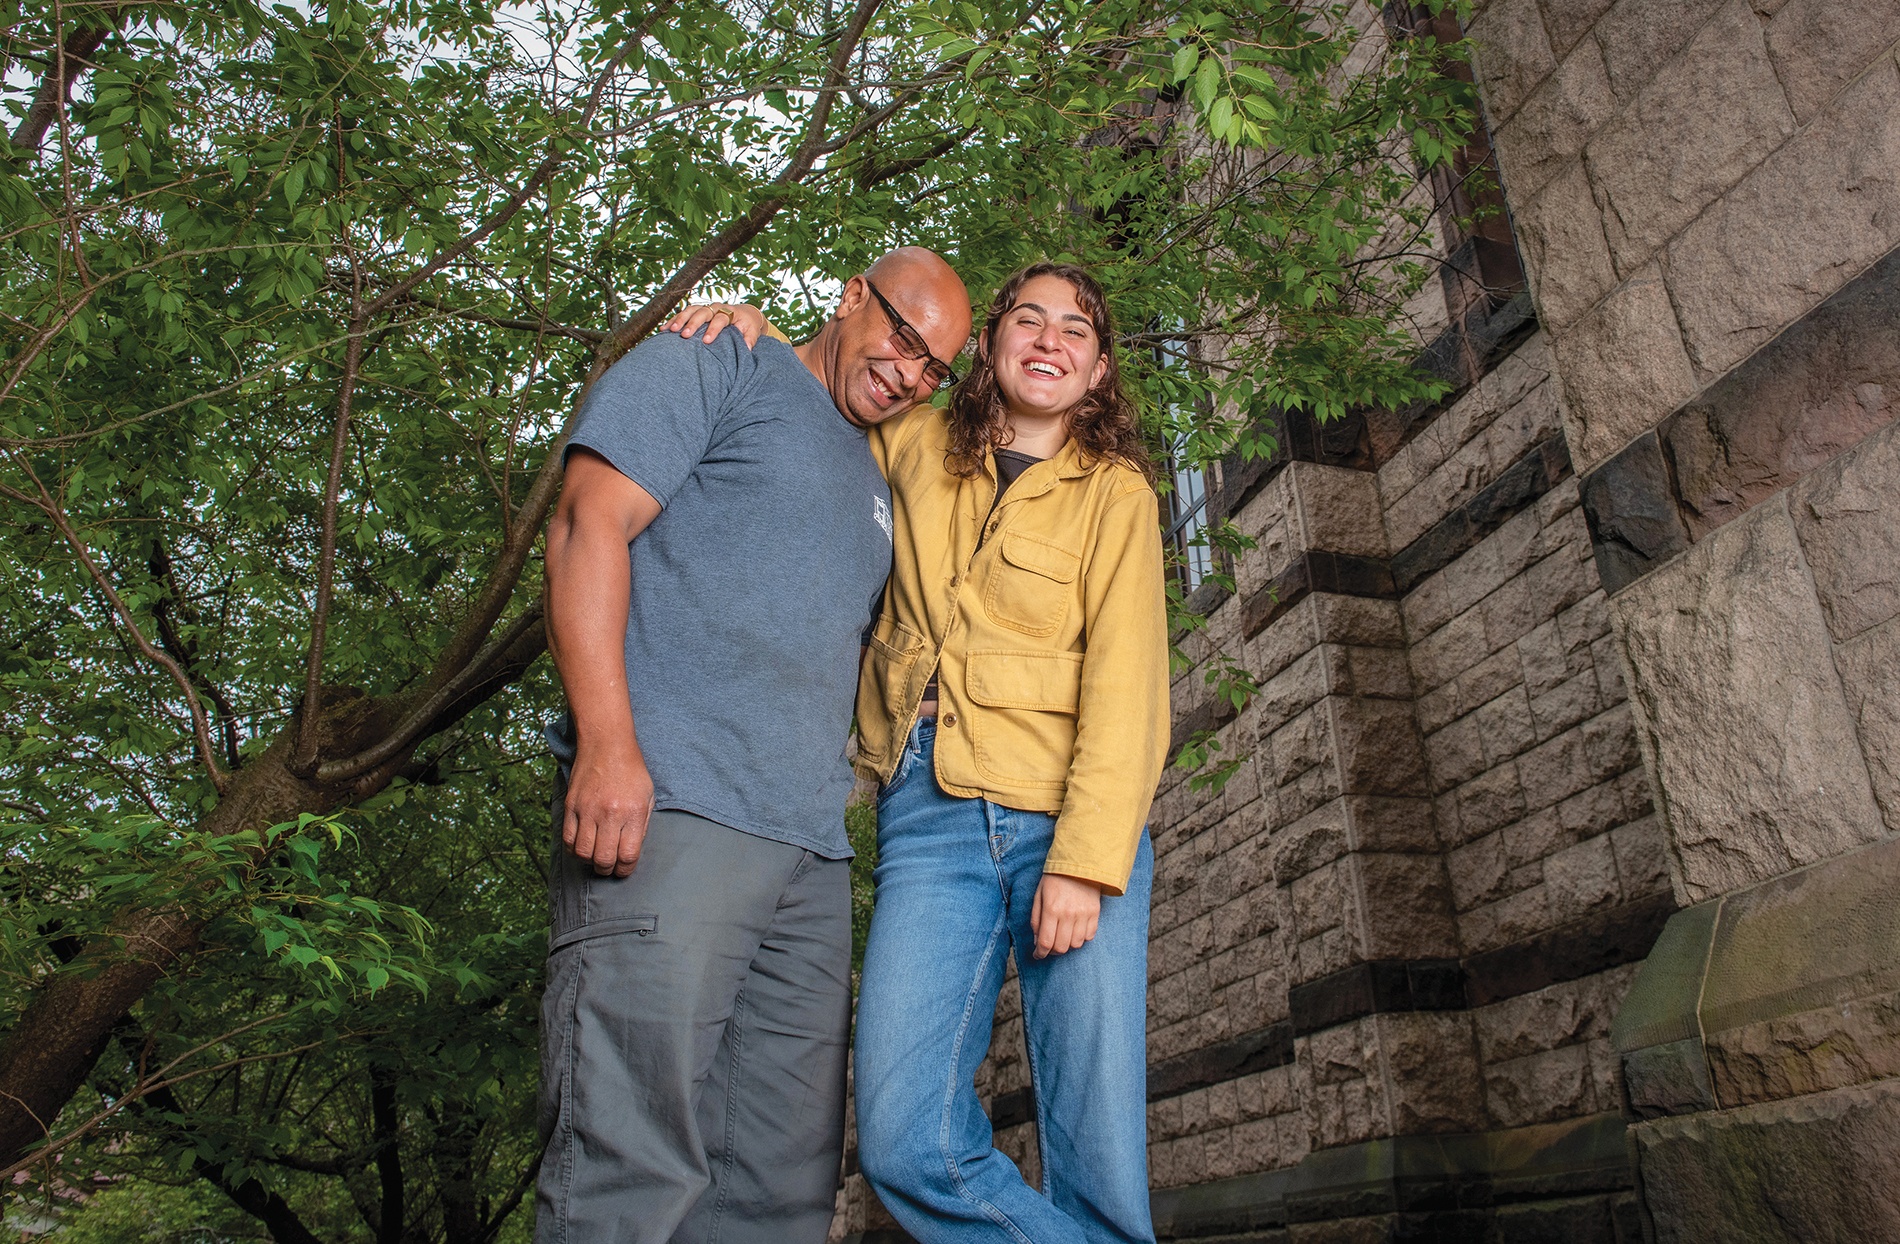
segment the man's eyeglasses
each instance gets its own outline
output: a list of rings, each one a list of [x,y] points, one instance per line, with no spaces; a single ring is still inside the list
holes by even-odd
[[[951,365],[937,358],[931,351],[919,332],[906,321],[867,277],[865,283],[882,308],[894,328],[890,338],[905,358],[926,360],[922,375],[933,390],[947,389],[956,383],[959,377]]]

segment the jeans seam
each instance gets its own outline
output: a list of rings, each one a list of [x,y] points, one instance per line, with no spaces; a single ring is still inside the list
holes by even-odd
[[[1040,1190],[1043,1196],[1052,1200],[1052,1173],[1048,1154],[1046,1116],[1044,1097],[1040,1085],[1039,1062],[1031,1032],[1027,991],[1022,991],[1023,1001],[1024,1042],[1025,1056],[1029,1066],[1031,1094],[1036,1113],[1036,1134],[1041,1180]]]
[[[973,975],[953,1044],[944,1095],[939,1134],[939,1147],[951,1185],[963,1199],[979,1207],[984,1214],[1023,1244],[1035,1244],[1001,1209],[973,1192],[962,1177],[949,1143],[951,1113],[960,1079],[961,1052],[968,1032],[983,974],[1000,938],[1007,931],[1007,912],[1006,908],[992,931],[989,941]]]

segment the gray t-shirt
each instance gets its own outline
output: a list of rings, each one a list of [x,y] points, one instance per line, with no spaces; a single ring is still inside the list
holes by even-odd
[[[892,564],[889,491],[869,451],[866,435],[842,418],[828,391],[784,343],[767,337],[752,351],[730,327],[711,346],[667,332],[654,334],[600,377],[584,404],[569,446],[595,451],[660,502],[663,511],[629,547],[633,586],[624,652],[635,728],[656,788],[656,808],[688,811],[742,831],[840,859],[851,855],[841,819],[854,780],[845,754],[857,680],[859,638]],[[571,720],[564,718],[547,732],[564,770],[575,755]]]

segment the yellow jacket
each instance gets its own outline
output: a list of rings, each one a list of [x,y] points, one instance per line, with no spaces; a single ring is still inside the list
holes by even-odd
[[[959,479],[944,468],[949,431],[942,411],[924,408],[871,429],[871,445],[891,486],[895,514],[893,571],[862,669],[858,694],[858,772],[867,779],[888,781],[896,767],[932,669],[939,670],[939,718],[934,752],[936,780],[945,792],[1058,816],[1045,870],[1095,881],[1113,895],[1124,891],[1165,755],[1169,730],[1166,610],[1156,493],[1139,473],[1114,463],[1084,463],[1074,443],[1023,473],[990,515],[997,480],[990,460],[974,479]],[[988,514],[989,530],[978,549],[979,526]]]

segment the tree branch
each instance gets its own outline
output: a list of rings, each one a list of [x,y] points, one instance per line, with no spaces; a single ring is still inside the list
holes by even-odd
[[[567,159],[563,138],[550,139],[548,153],[527,180],[489,219],[383,293],[365,309],[365,319],[375,317],[475,247],[514,217],[541,189]],[[569,132],[585,131],[598,110],[610,81],[627,57],[647,36],[652,28],[671,7],[675,0],[660,0],[596,77],[587,102]]]
[[[227,788],[228,778],[218,761],[210,734],[208,717],[187,673],[176,660],[153,645],[136,623],[128,607],[93,558],[90,549],[73,528],[67,516],[28,463],[16,451],[6,450],[7,455],[32,483],[38,494],[37,498],[6,485],[0,485],[0,494],[38,509],[47,516],[71,547],[92,580],[104,596],[142,654],[169,674],[184,694],[190,714],[199,756],[216,790],[222,795]]]
[[[55,44],[52,61],[41,81],[31,105],[9,140],[16,152],[37,154],[48,131],[68,103],[72,88],[79,75],[92,67],[91,58],[118,27],[119,21],[130,5],[108,6],[99,25],[82,25]]]

